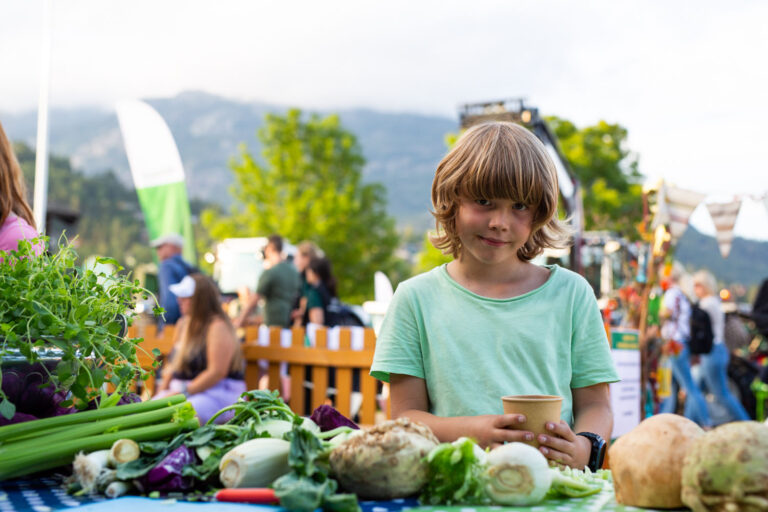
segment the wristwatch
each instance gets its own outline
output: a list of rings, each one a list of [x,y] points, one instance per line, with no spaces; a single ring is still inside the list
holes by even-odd
[[[591,443],[591,449],[588,467],[592,472],[595,472],[602,467],[606,450],[606,442],[600,435],[589,432],[581,432],[576,435],[585,436]]]

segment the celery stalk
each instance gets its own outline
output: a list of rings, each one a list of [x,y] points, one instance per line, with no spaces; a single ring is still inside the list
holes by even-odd
[[[148,426],[93,436],[85,437],[80,436],[75,428],[72,429],[72,439],[52,445],[43,445],[34,450],[28,450],[25,457],[17,458],[5,461],[4,457],[0,457],[0,481],[25,475],[71,463],[76,453],[81,451],[88,452],[96,450],[109,448],[115,441],[125,438],[132,439],[136,442],[158,440],[174,436],[183,430],[193,430],[199,427],[199,421],[195,418],[176,422],[172,422]]]
[[[188,401],[171,406],[156,410],[103,420],[75,426],[63,431],[58,431],[49,435],[42,435],[37,438],[8,443],[0,447],[0,463],[16,458],[24,458],[26,454],[41,446],[54,446],[60,443],[79,437],[93,436],[111,431],[116,431],[170,421],[177,412],[183,408],[190,409],[186,416],[194,416],[193,408]]]
[[[186,401],[186,396],[181,394],[163,398],[142,402],[86,411],[60,416],[14,424],[0,427],[0,444],[15,438],[30,437],[34,432],[45,436],[45,430],[51,430],[66,426],[71,426],[89,422],[123,416],[130,414],[154,410],[177,404]]]

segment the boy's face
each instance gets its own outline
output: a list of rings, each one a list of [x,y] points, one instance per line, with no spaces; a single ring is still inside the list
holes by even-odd
[[[461,259],[469,263],[474,262],[489,265],[518,261],[517,252],[531,236],[533,212],[524,205],[505,199],[485,199],[475,200],[462,197],[456,219],[456,231],[462,245]]]

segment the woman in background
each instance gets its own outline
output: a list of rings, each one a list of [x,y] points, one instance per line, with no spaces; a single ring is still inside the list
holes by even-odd
[[[163,372],[163,377],[156,396],[161,397],[179,393],[185,394],[194,407],[201,422],[206,422],[219,410],[234,403],[246,389],[244,378],[244,358],[232,324],[222,308],[218,291],[212,280],[204,275],[196,273],[184,277],[181,282],[170,286],[172,292],[177,296],[182,316],[176,326],[176,339],[169,365]],[[223,415],[217,418],[217,422],[224,422],[232,416]]]
[[[19,241],[25,239],[30,240],[40,236],[37,232],[32,210],[26,200],[26,188],[22,171],[1,123],[0,124],[0,251],[12,251],[17,249]],[[36,253],[40,254],[44,248],[41,242],[35,246]]]
[[[332,267],[330,261],[324,257],[320,257],[310,260],[306,270],[306,280],[308,284],[306,310],[304,317],[304,325],[311,323],[322,325],[328,325],[328,307],[332,299],[336,297],[336,280],[332,272]]]
[[[699,307],[709,315],[714,336],[712,350],[707,354],[701,355],[702,375],[708,391],[712,393],[719,404],[726,408],[733,419],[739,421],[746,421],[751,419],[741,403],[736,399],[727,387],[727,369],[730,357],[729,350],[724,342],[725,318],[720,299],[715,293],[717,286],[714,276],[705,269],[696,273],[693,278],[694,293],[699,298]]]
[[[301,276],[300,293],[291,316],[293,325],[297,327],[305,325],[304,320],[306,310],[307,298],[309,291],[309,285],[306,279],[306,270],[311,260],[320,256],[321,252],[315,243],[306,240],[298,244],[297,248],[297,252],[294,258],[294,264]]]

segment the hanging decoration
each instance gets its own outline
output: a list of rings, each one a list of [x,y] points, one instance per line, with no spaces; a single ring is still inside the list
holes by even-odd
[[[651,227],[655,229],[659,226],[664,225],[668,225],[672,243],[675,243],[682,235],[687,227],[689,218],[693,212],[706,196],[697,192],[683,189],[666,184],[662,184],[659,190],[657,204],[657,210]]]
[[[723,258],[727,258],[731,249],[733,238],[733,231],[741,206],[741,200],[737,200],[729,203],[707,203],[706,205],[716,229],[716,237],[721,254]]]

